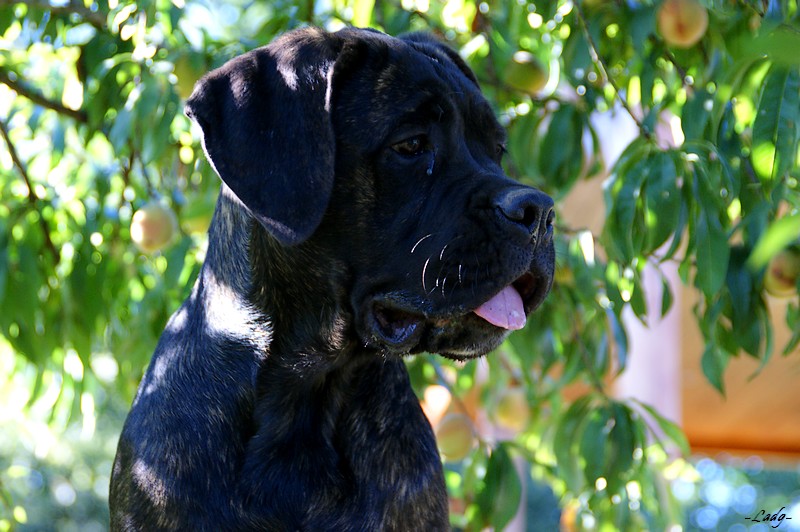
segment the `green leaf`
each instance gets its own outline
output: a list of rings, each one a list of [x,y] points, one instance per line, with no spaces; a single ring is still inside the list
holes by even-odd
[[[663,434],[668,437],[671,441],[677,445],[684,457],[690,456],[690,447],[687,439],[681,428],[676,424],[663,416],[651,406],[637,400],[636,402],[641,406],[658,425]]]
[[[157,162],[168,146],[170,141],[170,129],[174,116],[174,105],[169,104],[159,107],[158,119],[149,130],[142,142],[142,151],[141,155],[142,159],[145,163],[152,162]]]
[[[591,396],[587,395],[576,400],[567,410],[559,421],[553,440],[553,449],[556,456],[559,477],[563,479],[571,491],[576,493],[580,492],[584,485],[581,473],[578,467],[577,451],[572,448],[577,443],[576,435],[583,422],[592,400]]]
[[[366,27],[370,25],[372,17],[372,13],[374,8],[375,0],[355,0],[353,6],[353,12],[352,25],[359,27]]]
[[[486,467],[486,474],[481,491],[477,494],[477,502],[484,522],[497,530],[502,530],[515,516],[519,508],[522,490],[521,482],[517,471],[505,444],[500,444],[493,450]]]
[[[655,5],[651,5],[642,3],[634,10],[632,10],[632,15],[630,23],[630,28],[631,32],[630,37],[635,48],[642,50],[648,48],[648,40],[652,38],[652,28],[655,28],[657,10]]]
[[[0,218],[0,305],[1,307],[4,298],[9,272],[9,259],[8,254],[9,236],[6,224],[4,220]]]
[[[766,57],[774,63],[786,67],[790,67],[800,65],[800,57],[796,52],[800,47],[800,36],[795,27],[787,25],[781,25],[771,32],[753,39],[749,44],[751,48],[750,52],[755,56]]]
[[[610,427],[611,414],[607,406],[603,406],[592,411],[588,415],[581,434],[580,445],[580,454],[585,461],[584,475],[588,486],[593,486],[598,478],[606,476],[607,457],[606,448]]]
[[[656,78],[661,78],[661,72],[656,69],[657,60],[660,56],[658,55],[659,51],[654,47],[649,55],[643,60],[640,75],[641,97],[643,106],[649,107],[653,107],[653,91]]]
[[[118,113],[109,133],[108,138],[116,151],[119,152],[123,150],[132,132],[133,120],[133,114],[130,110],[123,108]]]
[[[747,250],[741,246],[732,246],[725,284],[730,296],[732,310],[730,314],[733,328],[741,330],[756,322],[753,318],[754,308],[754,284],[753,273],[744,265],[747,258]]]
[[[680,207],[676,224],[673,230],[673,234],[672,239],[668,248],[663,255],[662,261],[668,260],[674,257],[675,253],[680,249],[683,238],[684,231],[688,222],[690,209],[689,207],[689,203],[685,198],[689,193],[688,191],[689,187],[685,187],[682,191],[683,200],[680,203]]]
[[[668,153],[657,153],[648,160],[650,169],[647,180],[644,184],[644,206],[643,221],[646,227],[647,245],[642,254],[649,254],[659,248],[673,235],[678,222],[681,206],[681,195],[677,185],[677,173],[674,161]]]
[[[791,353],[800,343],[800,307],[791,303],[787,310],[785,320],[788,327],[792,332],[792,336],[784,348],[783,355],[785,356]]]
[[[706,378],[720,393],[724,395],[724,384],[723,375],[729,361],[729,357],[724,353],[714,344],[709,343],[706,347],[701,360],[701,367]]]
[[[563,105],[555,112],[549,125],[541,146],[540,167],[541,173],[546,179],[548,183],[555,185],[557,190],[568,191],[579,176],[584,158],[582,140],[584,124],[581,113],[572,105]]]
[[[524,176],[530,176],[537,175],[536,160],[537,135],[542,118],[540,113],[531,112],[523,116],[517,118],[508,126],[508,141],[510,156],[514,163],[514,167]]]
[[[604,240],[610,245],[609,250],[614,258],[626,264],[631,262],[638,255],[634,240],[634,233],[636,225],[637,206],[640,196],[641,186],[646,176],[646,172],[639,168],[638,164],[630,168],[622,168],[613,175],[606,189],[606,203],[608,207],[607,220],[604,230]]]
[[[760,339],[762,336],[765,338],[763,350],[759,352],[754,351],[750,353],[756,357],[760,356],[761,360],[758,368],[748,377],[748,381],[752,380],[760,374],[771,358],[773,351],[774,343],[772,327],[770,325],[770,318],[768,313],[762,302],[761,306],[756,308],[754,313],[755,317],[754,322],[754,326],[758,328],[759,348],[761,343]]]
[[[800,71],[796,68],[785,68],[774,65],[767,74],[759,101],[757,112],[753,127],[753,144],[751,160],[758,175],[764,180],[773,180],[783,177],[795,163],[797,158],[798,130],[798,121],[800,121]]]
[[[690,141],[704,138],[704,133],[708,124],[710,116],[710,112],[707,106],[709,102],[713,102],[713,97],[705,90],[701,89],[692,94],[682,109],[681,118],[681,125],[686,140]]]
[[[609,462],[606,474],[610,492],[614,492],[623,487],[630,473],[634,460],[633,454],[637,444],[635,431],[633,429],[633,421],[629,407],[621,403],[614,401],[611,405],[613,425],[609,434],[608,441],[610,447],[609,454]]]
[[[765,232],[760,237],[748,260],[748,265],[753,269],[759,269],[765,266],[770,259],[780,251],[785,248],[791,243],[800,238],[800,212],[780,218],[771,223]]]
[[[673,303],[673,299],[672,288],[668,278],[663,276],[662,280],[661,305],[661,318],[665,317],[671,308]]]
[[[696,284],[703,292],[709,298],[716,294],[723,285],[728,262],[729,249],[727,245],[727,240],[718,221],[714,219],[712,215],[704,211],[698,215],[695,232],[697,272],[696,279]]]
[[[607,309],[606,312],[607,319],[612,332],[616,349],[618,366],[618,374],[621,374],[625,369],[627,364],[628,350],[628,341],[627,334],[624,327],[616,315],[611,309]]]
[[[712,192],[717,184],[712,182],[714,173],[704,171],[702,161],[696,164],[694,170],[694,188],[696,192],[697,210],[695,218],[695,230],[694,239],[696,259],[696,284],[708,298],[712,297],[720,290],[723,285],[728,267],[730,252],[727,236],[719,219],[719,209],[724,207],[718,196],[719,192]]]

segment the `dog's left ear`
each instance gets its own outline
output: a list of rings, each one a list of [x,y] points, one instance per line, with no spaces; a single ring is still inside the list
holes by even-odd
[[[438,59],[437,55],[448,59],[471,81],[477,86],[480,86],[474,73],[457,52],[431,34],[424,32],[412,32],[402,35],[400,38],[418,50],[433,58]]]
[[[335,142],[329,107],[333,67],[341,48],[341,41],[319,29],[305,29],[286,34],[269,45],[237,57],[200,80],[186,105],[186,114],[198,123],[203,133],[203,145],[209,160],[220,177],[259,222],[283,245],[292,245],[304,241],[316,230],[328,205],[334,181]]]

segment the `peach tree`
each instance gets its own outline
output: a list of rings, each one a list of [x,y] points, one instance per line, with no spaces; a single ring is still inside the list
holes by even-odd
[[[613,398],[607,384],[626,367],[628,350],[622,312],[628,308],[645,323],[648,317],[642,273],[647,265],[677,264],[683,284],[700,295],[694,313],[705,340],[701,367],[710,384],[722,392],[725,367],[733,357],[751,356],[766,364],[773,352],[794,353],[800,340],[798,146],[800,110],[800,13],[797,0],[426,0],[236,1],[220,5],[199,0],[88,1],[4,0],[0,2],[0,348],[11,357],[13,371],[0,382],[24,381],[30,406],[55,390],[51,423],[77,419],[112,396],[128,403],[166,320],[184,298],[204,256],[205,233],[219,185],[181,108],[195,81],[202,73],[290,28],[313,23],[333,30],[348,24],[374,27],[393,34],[420,30],[436,32],[469,62],[509,134],[507,172],[563,201],[581,181],[605,175],[604,195],[595,200],[605,219],[599,232],[557,223],[558,275],[551,297],[528,325],[483,362],[457,368],[427,356],[408,361],[415,386],[434,425],[444,424],[443,447],[459,451],[445,456],[453,524],[462,529],[502,528],[515,516],[527,477],[548,484],[559,498],[564,528],[662,529],[682,519],[667,489],[688,450],[682,431],[646,404]],[[614,160],[603,160],[603,144],[619,132],[597,127],[596,117],[617,109],[634,130]],[[783,319],[794,334],[787,345],[774,346],[772,328]],[[767,293],[790,298],[785,316],[770,314]],[[0,468],[0,508],[13,506]],[[568,402],[563,391],[578,382],[587,392]],[[667,281],[661,314],[672,305]]]

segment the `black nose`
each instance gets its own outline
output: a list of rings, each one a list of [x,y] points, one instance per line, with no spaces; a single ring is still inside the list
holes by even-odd
[[[535,239],[547,236],[554,217],[554,202],[549,196],[538,190],[527,187],[516,187],[503,190],[495,197],[494,204],[502,222],[507,225],[512,224],[516,233]]]

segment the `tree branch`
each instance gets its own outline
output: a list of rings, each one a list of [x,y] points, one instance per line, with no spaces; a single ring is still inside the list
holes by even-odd
[[[580,22],[586,39],[589,46],[589,51],[593,61],[599,68],[604,79],[611,85],[615,92],[617,98],[634,121],[642,134],[648,139],[652,139],[652,135],[649,130],[635,114],[614,79],[610,74],[607,65],[599,53],[598,48],[589,30],[588,24],[585,18],[579,2],[575,2],[575,12]]]
[[[3,138],[6,144],[14,166],[25,182],[28,189],[27,199],[31,207],[38,212],[38,199],[35,193],[34,187],[26,169],[17,152],[15,147],[12,143],[6,123],[0,118],[0,134]],[[49,227],[43,216],[39,213],[38,219],[46,247],[52,255],[54,260],[54,264],[58,264],[60,260],[60,254],[58,250],[51,239]]]
[[[57,102],[50,100],[45,97],[35,89],[17,80],[12,79],[4,69],[0,67],[0,82],[35,104],[54,111],[74,119],[79,122],[84,123],[88,122],[88,116],[84,111],[71,109]]]
[[[97,29],[102,30],[107,30],[107,18],[101,13],[87,8],[79,1],[71,0],[65,5],[54,6],[47,0],[16,0],[0,0],[0,6],[12,5],[21,3],[33,8],[39,9],[50,12],[55,15],[64,16],[76,15]]]

